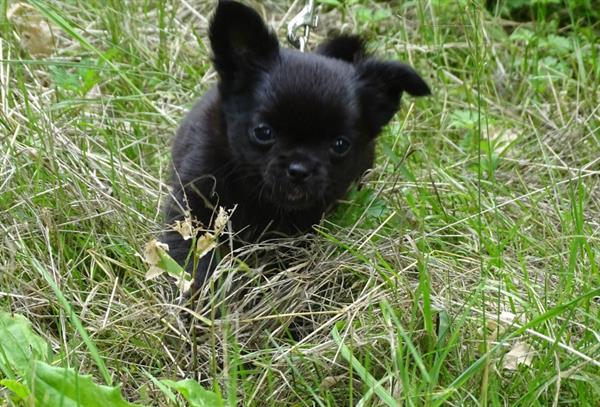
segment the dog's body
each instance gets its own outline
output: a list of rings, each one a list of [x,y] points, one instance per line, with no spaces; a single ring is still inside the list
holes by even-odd
[[[375,137],[397,111],[402,91],[417,95],[429,94],[429,88],[412,68],[395,62],[378,61],[367,55],[359,37],[345,36],[324,43],[312,54],[280,48],[276,37],[252,9],[232,1],[220,1],[210,27],[210,38],[220,82],[201,99],[183,121],[173,145],[173,198],[166,206],[167,223],[183,218],[186,209],[206,226],[210,226],[215,207],[236,208],[231,220],[233,228],[243,240],[251,242],[272,234],[291,235],[309,231],[373,162]],[[191,245],[175,232],[167,232],[162,240],[169,245],[171,255],[181,264],[186,263]],[[210,256],[206,256],[195,269],[195,289],[199,288],[211,271]]]

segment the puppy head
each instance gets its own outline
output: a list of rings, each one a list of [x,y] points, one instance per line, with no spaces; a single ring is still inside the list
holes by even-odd
[[[340,37],[322,44],[313,54],[280,48],[277,39],[254,10],[236,2],[220,0],[212,21],[210,35],[215,67],[220,77],[219,86],[231,152],[239,167],[250,178],[259,179],[253,189],[260,196],[285,209],[298,210],[314,207],[324,208],[342,196],[351,184],[371,165],[374,139],[396,112],[403,92],[418,96],[429,94],[429,88],[413,69],[397,62],[379,61],[368,56],[360,39],[352,36]]]

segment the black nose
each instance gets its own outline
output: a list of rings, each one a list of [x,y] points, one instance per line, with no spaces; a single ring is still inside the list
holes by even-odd
[[[305,181],[311,174],[311,168],[306,164],[302,162],[298,161],[294,161],[289,164],[287,171],[287,176],[293,181]]]

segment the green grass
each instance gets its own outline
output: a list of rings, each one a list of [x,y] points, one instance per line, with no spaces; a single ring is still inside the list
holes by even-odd
[[[160,208],[166,196],[170,140],[185,111],[216,79],[210,65],[206,28],[213,1],[36,0],[31,3],[52,22],[57,45],[50,57],[33,58],[22,45],[15,22],[5,16],[14,1],[0,0],[0,309],[24,315],[52,348],[54,364],[92,375],[98,383],[120,385],[127,400],[145,405],[185,405],[155,379],[193,379],[222,396],[227,405],[264,406],[511,405],[595,405],[600,397],[600,50],[598,14],[585,1],[560,8],[537,0],[525,11],[518,1],[500,2],[500,7],[485,9],[477,1],[323,1],[320,29],[311,37],[312,46],[331,30],[362,32],[379,55],[409,62],[429,80],[434,97],[416,100],[406,96],[401,111],[381,136],[376,167],[320,227],[313,238],[279,241],[280,248],[256,263],[247,254],[224,257],[218,272],[224,285],[207,287],[205,306],[186,318],[166,276],[146,282],[142,248],[162,229]],[[284,39],[285,16],[291,1],[256,2]],[[504,366],[518,343],[532,350],[531,361],[511,371]],[[0,385],[0,405],[26,405]],[[273,248],[271,244],[247,248],[246,253]],[[282,257],[290,268],[279,270]]]

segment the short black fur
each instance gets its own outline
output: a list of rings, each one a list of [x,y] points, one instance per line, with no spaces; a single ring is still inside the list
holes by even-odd
[[[173,195],[166,206],[166,220],[169,225],[183,217],[185,210],[209,228],[215,207],[237,208],[232,217],[232,225],[241,240],[253,242],[265,236],[290,235],[309,231],[349,188],[373,163],[375,138],[396,112],[403,92],[416,96],[429,95],[429,87],[411,67],[397,62],[377,60],[368,54],[362,40],[355,36],[341,36],[321,44],[313,54],[280,48],[277,38],[254,10],[234,1],[219,1],[209,32],[215,68],[219,76],[218,85],[203,96],[183,121],[173,142],[172,157],[174,170],[170,183]],[[170,253],[182,266],[186,262],[191,244],[174,231],[165,233],[162,240],[169,245]],[[194,273],[194,291],[200,287],[212,271],[211,256],[206,256],[194,271],[189,260],[185,267]]]

